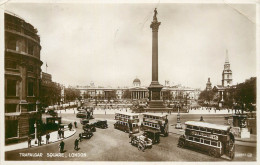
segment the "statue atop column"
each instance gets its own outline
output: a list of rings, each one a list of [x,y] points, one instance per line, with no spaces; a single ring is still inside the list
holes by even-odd
[[[157,12],[157,7],[156,9],[155,7],[154,12],[153,20],[157,22],[157,16],[155,15],[159,14]]]

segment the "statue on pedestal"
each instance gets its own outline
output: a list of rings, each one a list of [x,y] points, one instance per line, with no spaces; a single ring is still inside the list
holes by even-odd
[[[157,22],[157,17],[155,16],[159,13],[157,13],[157,7],[156,9],[155,7],[154,12],[153,20]]]

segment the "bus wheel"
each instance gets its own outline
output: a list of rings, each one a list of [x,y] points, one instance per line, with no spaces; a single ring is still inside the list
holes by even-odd
[[[220,156],[218,152],[214,149],[212,149],[211,151],[210,149],[209,155],[213,157],[219,158]]]
[[[185,142],[183,141],[179,141],[178,147],[179,146],[181,148],[183,148],[185,144]]]

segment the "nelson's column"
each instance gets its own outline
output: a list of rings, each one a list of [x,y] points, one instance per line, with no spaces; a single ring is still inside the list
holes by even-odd
[[[155,7],[154,13],[153,20],[150,26],[151,29],[152,27],[152,81],[149,87],[148,86],[149,92],[149,107],[144,109],[147,111],[151,111],[156,112],[166,111],[170,110],[170,108],[166,108],[163,104],[163,100],[161,98],[161,90],[163,87],[163,85],[160,85],[158,81],[158,32],[161,22],[158,22],[157,17],[157,11]]]

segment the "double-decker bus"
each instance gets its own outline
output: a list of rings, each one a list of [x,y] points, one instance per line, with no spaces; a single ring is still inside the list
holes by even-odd
[[[167,115],[152,113],[144,113],[143,116],[142,129],[145,131],[156,132],[160,132],[158,133],[165,135],[163,136],[168,136],[168,122]]]
[[[217,157],[219,157],[223,155],[226,155],[232,159],[234,158],[235,145],[234,144],[235,139],[233,134],[230,132],[231,126],[213,124],[204,122],[192,121],[188,121],[186,122],[185,123],[186,127],[184,135],[180,136],[178,144],[179,147],[190,147],[208,152],[210,156]]]
[[[116,123],[114,124],[114,128],[117,129],[121,130],[125,132],[134,133],[138,133],[139,131],[139,124],[138,126],[139,120],[139,116],[138,114],[130,113],[124,112],[126,113],[115,113],[115,117]]]

